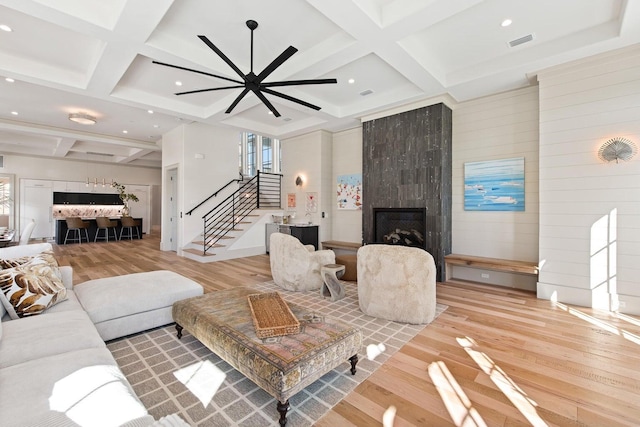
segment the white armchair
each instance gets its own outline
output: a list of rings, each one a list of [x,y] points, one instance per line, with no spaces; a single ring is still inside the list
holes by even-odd
[[[330,250],[322,250],[316,251],[304,245],[295,237],[282,233],[271,233],[270,238],[270,263],[272,276],[275,283],[284,289],[292,291],[302,291],[319,290],[323,282],[320,271],[323,265],[335,263],[335,253]]]
[[[415,324],[424,324],[429,323],[435,318],[436,304],[436,269],[434,259],[428,252],[418,248],[412,247],[378,244],[361,246],[357,253],[358,295],[360,310],[368,315],[394,321]]]

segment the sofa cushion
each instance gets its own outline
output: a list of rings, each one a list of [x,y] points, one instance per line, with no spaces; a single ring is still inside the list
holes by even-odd
[[[145,417],[148,413],[131,388],[107,348],[92,348],[41,358],[1,369],[0,382],[0,412],[2,427],[45,426],[59,425],[76,426],[120,426],[130,421]]]
[[[0,299],[11,318],[16,319],[22,317],[39,314],[56,303],[66,299],[66,289],[62,281],[57,262],[52,252],[48,251],[34,256],[31,260],[22,265],[0,271]]]
[[[17,364],[40,358],[87,348],[95,348],[106,347],[104,343],[87,314],[81,310],[49,313],[45,316],[34,316],[7,322],[3,326],[5,335],[0,343],[0,369]]]

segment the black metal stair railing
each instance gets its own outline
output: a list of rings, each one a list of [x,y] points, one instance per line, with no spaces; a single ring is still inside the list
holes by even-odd
[[[222,201],[203,216],[203,256],[229,233],[237,228],[242,221],[256,209],[281,209],[281,174],[266,173],[258,171],[256,175],[248,181],[240,185],[239,189]]]

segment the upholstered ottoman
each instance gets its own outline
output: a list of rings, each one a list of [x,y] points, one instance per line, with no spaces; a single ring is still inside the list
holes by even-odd
[[[343,275],[340,279],[346,281],[357,281],[357,254],[342,254],[340,255],[336,255],[335,260],[336,264],[340,264],[345,266],[345,271]]]
[[[207,294],[177,302],[173,306],[173,314],[179,339],[184,328],[217,355],[278,400],[276,407],[280,415],[279,425],[285,426],[290,398],[328,372],[347,361],[351,362],[351,373],[356,374],[357,354],[362,348],[362,334],[359,328],[326,316],[320,316],[302,307],[289,303],[288,307],[300,323],[300,333],[261,339],[256,334],[248,296],[261,293],[246,286]]]
[[[91,280],[74,286],[74,290],[81,304],[95,325],[102,339],[106,341],[168,324],[173,322],[172,313],[172,306],[174,302],[203,294],[203,289],[201,285],[177,273],[165,270],[137,273],[100,279]]]

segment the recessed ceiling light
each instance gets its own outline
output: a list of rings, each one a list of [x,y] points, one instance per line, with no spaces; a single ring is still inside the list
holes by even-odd
[[[13,78],[7,77],[6,76],[5,81],[6,81],[10,83],[12,83],[16,81]]]
[[[502,21],[501,26],[503,27],[507,27],[511,25],[512,24],[512,20],[510,19],[504,19],[506,20]]]
[[[154,124],[153,127],[155,128],[159,128],[159,125],[158,124]]]
[[[273,112],[272,111],[268,111],[269,116],[270,115],[273,115]]]
[[[150,109],[151,110],[147,110],[148,113],[150,114],[154,114],[154,111]]]
[[[350,84],[354,84],[355,83],[355,79],[351,78],[348,80],[349,85]]]
[[[71,113],[68,117],[70,121],[72,121],[79,124],[88,125],[93,125],[97,122],[96,118],[90,115],[83,113]]]
[[[17,116],[19,113],[16,111],[12,111],[11,113],[12,115]]]
[[[11,32],[12,30],[12,28],[5,24],[1,24],[0,26],[0,30],[7,32]]]
[[[182,86],[183,83],[180,81],[176,81],[175,84],[177,86]]]
[[[127,130],[123,130],[122,132],[123,134],[127,134],[129,132]]]

